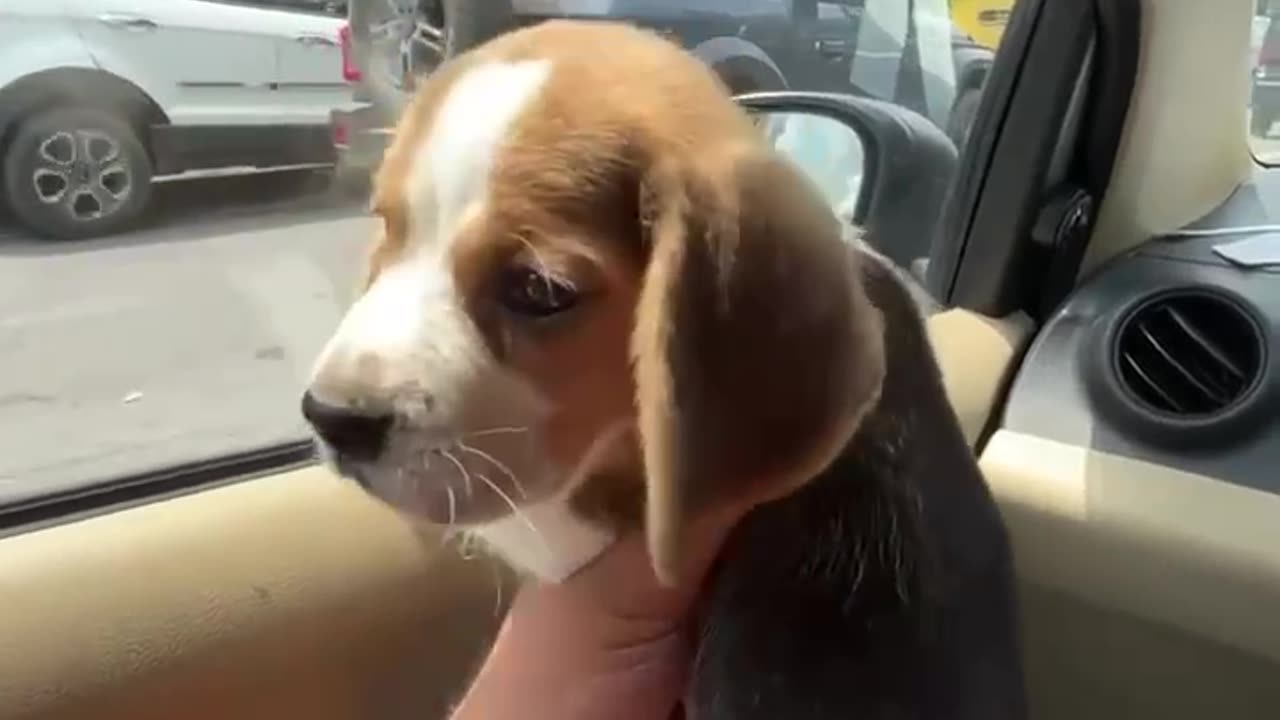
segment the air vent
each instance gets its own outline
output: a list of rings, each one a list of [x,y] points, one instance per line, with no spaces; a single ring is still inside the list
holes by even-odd
[[[1263,367],[1264,339],[1258,325],[1238,304],[1216,293],[1197,291],[1186,291],[1159,296],[1140,307],[1125,320],[1116,337],[1115,350],[1116,371],[1123,387],[1138,404],[1154,412],[1186,418],[1207,418],[1226,411],[1244,399],[1256,386]]]

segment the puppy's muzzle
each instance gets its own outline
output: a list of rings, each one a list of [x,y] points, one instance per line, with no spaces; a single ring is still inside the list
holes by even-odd
[[[308,391],[302,396],[301,407],[302,413],[318,435],[334,452],[340,466],[346,461],[357,461],[368,462],[376,460],[386,447],[388,437],[393,424],[393,416],[389,414],[369,414],[350,408],[329,404],[317,399],[312,392]]]

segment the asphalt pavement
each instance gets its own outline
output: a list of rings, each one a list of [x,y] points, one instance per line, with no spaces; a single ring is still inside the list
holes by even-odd
[[[297,403],[308,368],[351,296],[373,223],[360,208],[295,177],[265,175],[254,178],[204,180],[161,188],[148,226],[124,235],[88,241],[52,243],[29,238],[0,221],[0,504],[112,477],[306,436]]]

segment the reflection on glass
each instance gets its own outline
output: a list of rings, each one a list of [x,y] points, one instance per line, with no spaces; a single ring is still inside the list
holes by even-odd
[[[829,203],[840,217],[850,220],[854,217],[860,195],[865,161],[861,139],[854,130],[842,122],[823,115],[799,112],[760,113],[761,125],[776,149],[798,164],[817,184]]]

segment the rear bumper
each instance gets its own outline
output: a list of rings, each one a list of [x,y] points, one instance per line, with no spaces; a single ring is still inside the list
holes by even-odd
[[[355,103],[332,110],[330,116],[330,134],[335,160],[335,171],[340,182],[353,191],[360,192],[367,190],[372,176],[380,164],[391,135],[391,129],[383,125],[380,115],[371,103]]]

